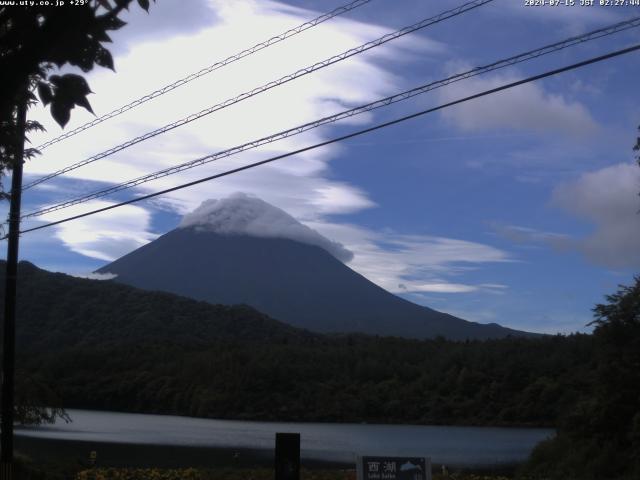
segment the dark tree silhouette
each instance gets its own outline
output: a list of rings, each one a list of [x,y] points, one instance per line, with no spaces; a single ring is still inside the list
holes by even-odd
[[[118,17],[124,9],[128,9],[133,0],[80,0],[55,6],[35,2],[33,6],[20,5],[0,6],[0,199],[8,199],[12,196],[5,192],[1,182],[3,176],[10,170],[15,170],[13,189],[21,189],[22,168],[17,168],[25,158],[30,158],[38,153],[34,148],[23,149],[28,133],[43,128],[39,123],[25,120],[25,110],[39,99],[50,107],[51,115],[63,127],[68,123],[72,109],[77,105],[92,112],[87,96],[92,92],[82,74],[56,74],[56,70],[66,65],[76,66],[85,73],[97,66],[114,69],[113,57],[104,44],[111,41],[108,32],[122,28],[126,24]],[[6,377],[7,407],[3,398],[3,411],[14,411],[16,420],[34,423],[54,420],[56,416],[64,416],[64,412],[56,406],[57,402],[51,389],[43,378],[18,376],[15,394],[16,404],[13,409],[13,372]],[[7,294],[5,308],[4,373],[13,371],[12,339],[12,316],[9,302],[15,300],[15,288],[13,294]],[[19,193],[12,198],[11,218],[19,219],[20,197]],[[9,250],[17,258],[17,227],[14,234],[10,234]],[[137,0],[139,6],[148,12],[150,0]],[[3,418],[3,440],[6,427]],[[7,292],[12,291],[7,280]],[[3,381],[3,396],[6,388]],[[18,225],[19,220],[11,220]],[[50,405],[46,409],[40,405]]]
[[[113,57],[104,44],[111,41],[108,32],[119,29],[126,24],[118,16],[124,9],[128,9],[133,0],[88,0],[80,2],[69,2],[59,7],[35,5],[31,6],[0,6],[0,93],[0,179],[16,162],[18,139],[22,137],[17,120],[19,106],[26,103],[30,105],[37,101],[36,94],[45,105],[49,105],[53,118],[64,128],[70,117],[70,111],[77,105],[92,111],[87,96],[92,92],[82,75],[72,74],[56,75],[54,70],[68,64],[79,68],[84,72],[90,72],[96,65],[114,70]],[[43,128],[40,124],[32,121],[26,123],[26,133]],[[148,11],[150,0],[136,0],[140,7]],[[29,158],[38,153],[33,149],[25,149],[25,157]],[[8,194],[2,191],[2,197],[7,198]]]
[[[594,309],[594,370],[587,388],[583,391],[579,402],[561,418],[557,437],[540,445],[533,453],[529,468],[534,478],[567,479],[630,479],[640,478],[640,275],[632,286],[621,286],[617,292],[606,297],[607,303],[597,305]]]
[[[617,292],[606,296],[606,303],[594,306],[594,320],[589,324],[595,326],[593,334],[594,344],[594,371],[579,401],[561,418],[557,437],[538,445],[524,471],[535,478],[566,479],[640,479],[640,276],[636,276],[632,285],[619,287]],[[640,167],[640,135],[633,148]]]

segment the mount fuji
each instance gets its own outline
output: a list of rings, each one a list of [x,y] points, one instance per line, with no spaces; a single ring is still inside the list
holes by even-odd
[[[327,239],[316,231],[304,225],[282,210],[259,199],[242,194],[237,194],[222,200],[207,200],[191,213],[186,215],[178,227],[144,246],[101,268],[96,272],[115,274],[115,281],[148,290],[160,290],[215,304],[247,304],[276,319],[295,326],[322,333],[340,333],[355,332],[411,338],[433,338],[439,336],[454,340],[500,338],[508,336],[528,336],[532,334],[506,328],[496,324],[479,324],[412,303],[381,288],[344,264],[353,254],[340,244]]]

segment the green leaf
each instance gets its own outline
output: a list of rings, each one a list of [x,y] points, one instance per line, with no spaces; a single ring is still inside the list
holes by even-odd
[[[100,18],[100,23],[104,26],[104,30],[117,30],[121,28],[126,25],[126,22],[116,17],[105,15]]]
[[[65,74],[58,83],[58,88],[63,88],[68,91],[83,95],[86,95],[92,93],[87,82],[81,75],[73,74]]]
[[[36,156],[41,154],[41,153],[38,149],[32,148],[28,148],[24,150],[23,155],[26,159],[30,159],[35,157]]]
[[[95,115],[89,102],[86,97],[87,96],[84,96],[76,98],[75,103],[89,111],[91,113]]]
[[[137,0],[140,7],[146,11],[148,12],[150,3],[149,0]]]
[[[113,41],[112,40],[109,36],[104,30],[100,28],[96,28],[92,33],[92,38],[99,42],[111,43]]]
[[[28,132],[37,131],[42,132],[46,131],[46,130],[42,124],[36,121],[32,120],[27,120],[26,122],[25,131]]]
[[[96,64],[101,66],[115,71],[113,59],[111,54],[108,50],[101,46],[100,46],[96,54],[95,61]]]
[[[96,0],[99,5],[108,10],[112,10],[112,6],[110,4],[108,0]]]
[[[130,4],[132,0],[115,0],[116,5],[119,7],[121,6],[122,7],[127,10],[129,9],[129,4]]]
[[[43,82],[39,82],[37,87],[39,96],[42,103],[46,106],[51,102],[53,98],[53,94],[51,88],[47,83]]]
[[[73,107],[65,103],[59,102],[53,102],[51,106],[51,113],[53,117],[63,129],[68,122],[70,118],[70,111]]]
[[[55,120],[64,128],[70,117],[70,111],[76,104],[88,110],[89,112],[94,113],[90,104],[86,97],[88,94],[92,93],[87,82],[81,75],[73,74],[66,74],[62,76],[54,75],[49,78],[50,82],[54,86],[51,100],[51,113]]]
[[[53,75],[49,77],[49,80],[54,86],[59,87],[62,82],[63,82],[62,77],[61,77],[58,75]]]

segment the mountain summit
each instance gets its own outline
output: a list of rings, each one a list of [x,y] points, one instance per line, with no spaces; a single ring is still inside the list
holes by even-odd
[[[97,272],[116,274],[115,281],[149,290],[160,290],[216,304],[247,304],[281,321],[317,332],[357,332],[413,338],[432,338],[440,335],[452,339],[483,339],[527,334],[492,324],[478,324],[411,303],[384,290],[344,264],[353,255],[345,247],[324,237],[314,230],[303,225],[285,212],[259,199],[241,193],[222,200],[208,200],[182,220],[180,226],[146,245],[101,268]]]
[[[178,228],[188,228],[192,227],[201,232],[210,232],[225,235],[244,235],[261,238],[280,238],[292,240],[309,245],[318,246],[343,262],[352,260],[353,254],[338,243],[329,240],[314,230],[304,225],[284,211],[258,198],[249,196],[243,193],[236,193],[224,199],[218,200],[214,199],[206,200],[192,212],[184,216]]]

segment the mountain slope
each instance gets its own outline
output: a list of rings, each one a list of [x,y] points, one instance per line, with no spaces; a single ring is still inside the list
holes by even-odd
[[[298,327],[320,332],[357,332],[413,338],[430,338],[440,335],[450,339],[484,339],[526,334],[493,324],[485,325],[467,321],[411,303],[384,290],[349,268],[321,247],[283,238],[269,238],[238,234],[220,234],[191,226],[176,229],[102,268],[97,272],[117,274],[115,281],[144,289],[166,291],[216,304],[247,304],[277,319]]]
[[[359,335],[337,336],[317,335],[279,323],[250,308],[213,305],[159,292],[148,292],[112,282],[82,279],[41,270],[24,261],[19,265],[17,336],[17,391],[40,392],[42,385],[55,392],[64,407],[256,420],[499,425],[548,425],[584,391],[584,382],[593,368],[592,340],[589,336],[518,338],[481,342],[420,341]],[[0,281],[5,264],[0,261]]]
[[[17,341],[20,351],[40,352],[80,347],[136,345],[142,343],[167,342],[189,345],[205,345],[215,341],[262,341],[270,339],[300,341],[313,335],[276,321],[247,306],[233,306],[213,305],[167,293],[146,291],[108,281],[89,280],[41,270],[29,262],[19,262],[17,317]],[[0,280],[4,280],[5,262],[0,260]],[[0,304],[5,293],[0,289]]]

